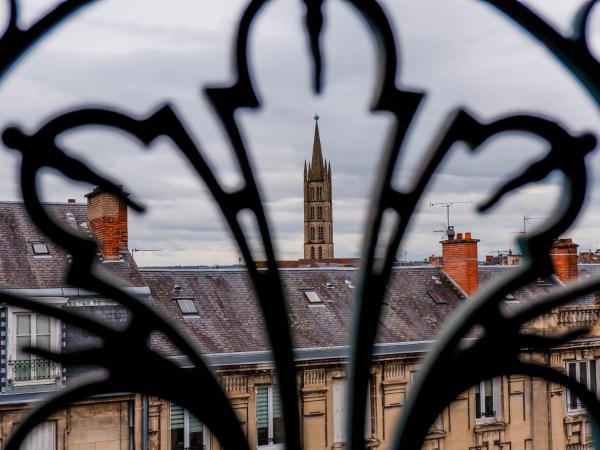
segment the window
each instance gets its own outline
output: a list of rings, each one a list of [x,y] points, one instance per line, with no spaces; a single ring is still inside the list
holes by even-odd
[[[310,209],[310,219],[313,220],[315,219],[315,213],[314,206],[311,206]]]
[[[173,450],[210,450],[210,435],[208,431],[198,419],[180,406],[171,403],[170,408],[170,430],[171,442],[170,449]]]
[[[319,200],[321,199],[321,189],[322,188],[318,187],[316,189],[316,199]]]
[[[31,431],[20,448],[22,450],[56,450],[56,422],[51,420],[42,422]]]
[[[315,257],[315,248],[313,247],[311,247],[311,259],[313,259],[314,261]]]
[[[499,378],[484,380],[475,386],[475,406],[476,420],[483,421],[488,421],[497,420],[500,418],[501,394],[501,379]]]
[[[276,449],[283,448],[284,439],[283,438],[283,417],[278,385],[270,385],[268,386],[257,386],[256,391],[256,413],[257,435],[257,446],[266,449]]]
[[[322,259],[323,257],[322,247],[320,246],[319,245],[318,250],[319,259]]]
[[[567,362],[566,367],[568,376],[578,381],[591,391],[595,393],[597,392],[597,379],[596,375],[597,369],[596,364],[596,360],[587,360],[583,361],[577,361]],[[567,411],[570,412],[581,411],[584,407],[572,391],[567,390]]]
[[[435,304],[446,304],[448,303],[446,298],[439,293],[438,292],[434,292],[428,291],[428,294]]]
[[[57,347],[53,343],[57,336],[57,332],[52,333],[52,326],[56,321],[45,315],[27,312],[27,313],[14,313],[14,323],[12,324],[14,340],[11,357],[9,361],[9,380],[13,382],[54,381],[58,375],[58,368],[56,363],[31,354],[25,351],[25,347],[35,347],[49,351],[53,350]]]
[[[311,200],[314,200],[315,198],[315,191],[314,187],[311,187],[310,190],[310,194]]]
[[[319,296],[317,292],[313,291],[304,291],[304,294],[306,298],[309,302],[311,304],[318,304],[322,303],[322,301]]]
[[[319,226],[318,229],[318,237],[321,242],[324,238],[324,231],[323,226]]]
[[[311,227],[310,232],[310,237],[311,235],[310,239],[313,240],[315,239],[315,231],[314,227]]]
[[[177,302],[180,309],[183,314],[186,315],[197,314],[197,310],[193,302],[193,299],[177,299]]]
[[[439,414],[436,418],[431,427],[432,429],[443,431],[443,419],[442,414]],[[410,374],[410,385],[412,386],[414,383],[415,376],[417,375],[418,371],[411,371]]]
[[[36,255],[48,255],[49,251],[47,245],[43,243],[35,243],[37,244],[32,244],[33,253]]]
[[[347,383],[346,379],[338,378],[334,378],[333,381],[333,443],[342,443],[346,442],[347,435],[346,430],[346,415],[347,409],[346,407]],[[376,406],[376,402],[373,396],[376,392],[376,389],[373,389],[374,384],[372,379],[367,389],[368,395],[365,416],[365,439],[370,439],[376,433],[375,424],[375,418],[374,411]]]
[[[323,207],[319,206],[317,208],[317,219],[322,219],[322,208]]]

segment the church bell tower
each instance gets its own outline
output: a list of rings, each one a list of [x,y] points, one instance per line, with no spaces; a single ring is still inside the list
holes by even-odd
[[[304,165],[304,259],[318,260],[334,258],[333,230],[332,219],[332,201],[331,166],[323,157],[318,124],[319,116],[315,115],[315,129],[311,163]]]

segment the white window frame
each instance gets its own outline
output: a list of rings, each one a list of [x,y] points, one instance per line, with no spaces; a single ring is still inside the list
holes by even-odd
[[[582,363],[586,364],[585,374],[587,382],[583,384],[590,390],[596,394],[598,391],[598,364],[596,359],[590,359],[588,360],[571,360],[565,362],[565,371],[567,376],[570,376],[570,367],[574,364],[576,372],[575,379],[579,382],[581,382],[581,365]],[[567,414],[578,413],[584,411],[584,408],[579,399],[575,399],[578,401],[573,406],[570,401],[571,393],[567,388],[565,399],[565,406]],[[595,382],[592,386],[592,372],[591,367],[594,367]]]
[[[8,360],[12,361],[17,359],[17,322],[16,317],[19,315],[38,315],[40,314],[20,307],[9,306],[7,310],[8,344]],[[61,378],[61,369],[60,364],[55,363],[54,370],[48,379],[15,381],[10,379],[11,372],[9,368],[8,381],[14,386],[25,386],[30,385],[53,384],[59,382]],[[50,351],[56,352],[60,351],[61,324],[60,320],[50,316]],[[67,300],[66,298],[55,297],[47,298],[35,298],[41,302],[58,306],[66,304]],[[32,339],[34,335],[34,329],[32,323],[31,333]],[[31,359],[38,359],[32,353]],[[34,338],[31,345],[35,345]]]
[[[184,449],[190,448],[190,417],[191,415],[187,409],[183,409],[184,418],[183,422],[184,426],[183,428],[184,432]],[[203,450],[211,450],[211,443],[210,432],[203,423],[201,423],[202,427],[203,446]],[[169,422],[169,434],[171,430],[170,419]],[[170,442],[170,447],[171,449],[174,443]]]
[[[265,445],[259,445],[258,442],[258,432],[256,436],[257,442],[257,448],[264,450],[279,450],[285,448],[285,443],[273,443],[274,435],[274,430],[273,403],[273,385],[257,385],[255,393],[257,394],[259,388],[267,388],[268,412],[267,425],[268,423],[268,439],[269,443]],[[256,420],[256,431],[258,428],[258,420]]]
[[[502,377],[494,377],[492,380],[492,400],[493,414],[488,416],[484,415],[480,417],[475,417],[476,423],[487,423],[500,421],[502,417]],[[489,380],[484,380],[479,383],[479,400],[480,404],[479,407],[482,414],[485,410],[485,395],[482,395],[485,389],[485,383]],[[477,411],[476,404],[475,406],[475,411]],[[475,400],[476,402],[476,395]]]

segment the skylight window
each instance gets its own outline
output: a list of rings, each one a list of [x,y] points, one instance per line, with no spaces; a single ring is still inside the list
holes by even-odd
[[[192,299],[177,299],[177,302],[180,309],[183,314],[186,315],[197,314],[197,310],[194,304]]]
[[[448,302],[446,298],[444,296],[437,292],[432,292],[428,291],[428,294],[435,304],[447,304]]]
[[[318,304],[322,303],[322,301],[316,291],[304,291],[304,294],[306,298],[309,302],[311,304]]]
[[[49,254],[49,250],[46,244],[42,243],[37,243],[32,245],[34,255],[47,255]]]

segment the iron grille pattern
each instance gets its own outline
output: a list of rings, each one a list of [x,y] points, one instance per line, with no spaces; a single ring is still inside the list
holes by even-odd
[[[54,168],[68,178],[97,185],[120,198],[136,211],[143,211],[143,205],[125,195],[116,181],[109,180],[81,161],[69,157],[55,139],[65,131],[99,124],[127,134],[147,147],[157,138],[166,136],[194,168],[218,204],[245,261],[265,319],[282,396],[287,449],[301,449],[297,390],[287,314],[268,223],[235,114],[236,109],[260,107],[248,68],[247,49],[249,33],[266,0],[251,0],[241,16],[235,45],[234,84],[204,89],[226,133],[244,179],[243,187],[231,193],[225,190],[206,162],[204,154],[170,104],[161,105],[141,118],[108,108],[82,108],[58,114],[30,135],[17,127],[5,128],[2,138],[5,145],[22,153],[21,187],[25,205],[34,223],[74,258],[66,280],[72,286],[89,290],[127,306],[134,318],[128,328],[117,332],[91,319],[25,298],[1,293],[1,301],[53,316],[104,338],[101,347],[64,354],[32,348],[30,353],[64,364],[87,364],[106,368],[110,376],[65,390],[36,409],[20,426],[7,445],[7,450],[17,450],[32,427],[71,402],[91,395],[125,390],[155,395],[179,404],[208,426],[225,449],[248,449],[248,443],[219,383],[194,349],[167,320],[121,289],[96,277],[91,271],[97,244],[65,231],[48,216],[40,203],[37,174],[44,168]],[[510,278],[474,296],[446,329],[424,362],[406,402],[392,448],[417,450],[441,409],[469,387],[484,379],[516,373],[540,377],[569,387],[591,414],[596,443],[600,405],[595,395],[563,373],[518,358],[523,349],[541,352],[586,332],[581,329],[556,338],[522,334],[521,325],[559,305],[600,289],[600,280],[590,279],[550,295],[543,301],[507,316],[500,312],[499,304],[507,293],[553,272],[549,252],[554,238],[566,230],[578,216],[586,194],[587,174],[585,156],[596,147],[596,138],[591,134],[573,135],[555,120],[530,114],[511,114],[488,122],[479,120],[474,113],[458,108],[451,113],[433,141],[415,185],[402,191],[394,190],[391,179],[408,129],[425,94],[405,89],[396,83],[398,62],[394,33],[382,8],[375,0],[346,0],[346,4],[367,22],[378,45],[379,75],[371,110],[390,112],[394,118],[372,203],[356,293],[349,391],[348,448],[353,450],[364,447],[364,419],[370,362],[385,290],[396,252],[413,213],[435,171],[455,142],[463,142],[475,153],[491,136],[518,131],[547,141],[548,153],[512,178],[479,208],[483,214],[513,189],[542,179],[556,169],[564,175],[563,199],[559,210],[537,231],[519,240],[525,254],[521,267]],[[573,33],[565,37],[518,0],[481,0],[498,10],[548,48],[600,108],[600,63],[593,57],[586,40],[586,27],[596,0],[587,1],[573,20]],[[19,0],[6,0],[11,16],[0,42],[0,76],[4,76],[25,52],[59,23],[97,0],[65,0],[27,29],[18,26]],[[321,31],[324,23],[323,0],[303,0],[306,9],[305,22],[313,69],[313,88],[318,94],[322,89]],[[237,213],[243,210],[251,213],[257,222],[267,262],[266,270],[257,272]],[[190,360],[194,368],[186,371],[147,348],[148,337],[156,330],[166,335]],[[383,259],[374,258],[385,210],[394,214],[394,228]],[[485,331],[468,347],[460,346],[461,340],[476,325]]]
[[[35,381],[48,380],[55,380],[58,376],[58,366],[56,362],[45,359],[39,359],[15,360],[10,360],[8,363],[8,380],[11,382]]]

